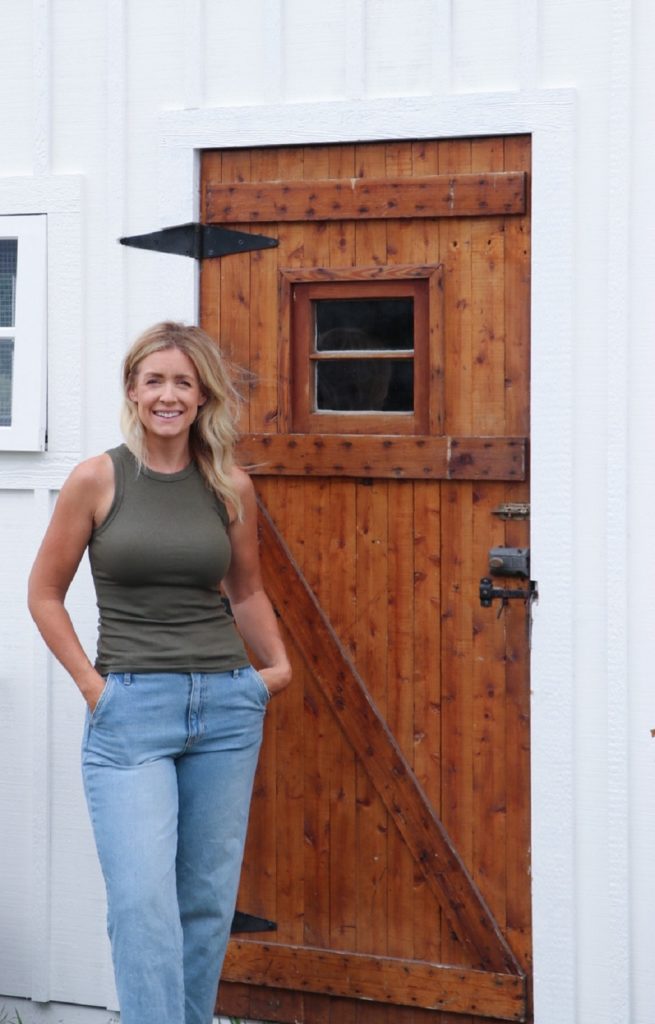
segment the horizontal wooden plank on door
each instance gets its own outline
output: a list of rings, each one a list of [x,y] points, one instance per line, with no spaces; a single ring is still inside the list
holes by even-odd
[[[293,434],[254,433],[242,435],[239,443],[238,456],[241,464],[249,467],[254,475],[359,477],[418,479],[473,480],[477,479],[518,481],[525,479],[527,440],[520,437],[442,437],[394,435]]]
[[[372,178],[330,179],[312,182],[293,180],[250,183],[211,183],[206,188],[207,219],[209,223],[358,220],[439,217],[484,216],[523,214],[526,208],[526,172],[496,172],[487,174],[440,174],[419,178]]]
[[[359,953],[247,940],[232,940],[229,945],[222,976],[225,981],[236,979],[252,984],[346,997],[352,996],[381,1003],[485,1016],[505,1021],[521,1021],[525,1019],[525,977],[391,957],[371,956]]]

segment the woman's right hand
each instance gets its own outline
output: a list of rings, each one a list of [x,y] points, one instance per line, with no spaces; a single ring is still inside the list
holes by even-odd
[[[84,678],[76,680],[78,686],[87,704],[90,714],[93,714],[106,685],[106,679],[97,672],[94,668],[90,668]]]

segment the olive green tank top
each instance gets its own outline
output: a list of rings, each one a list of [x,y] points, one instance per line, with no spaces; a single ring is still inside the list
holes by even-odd
[[[231,551],[227,530],[229,522],[226,506],[208,487],[194,462],[180,472],[167,474],[141,468],[125,444],[108,452],[114,465],[115,495],[106,519],[93,533],[88,547],[99,612],[97,669],[103,676],[111,672],[223,672],[246,666],[249,662],[239,635],[217,587],[229,568]]]

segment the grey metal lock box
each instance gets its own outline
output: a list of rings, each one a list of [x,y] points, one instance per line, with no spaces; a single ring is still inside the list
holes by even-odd
[[[529,579],[530,573],[530,548],[496,547],[489,550],[489,569],[491,574],[495,576],[511,576]]]

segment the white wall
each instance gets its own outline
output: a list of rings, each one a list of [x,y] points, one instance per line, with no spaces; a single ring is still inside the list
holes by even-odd
[[[104,932],[101,888],[78,778],[81,701],[36,641],[22,604],[25,574],[57,489],[73,461],[117,442],[118,364],[128,338],[155,319],[194,315],[194,270],[191,261],[121,248],[115,239],[191,218],[195,207],[193,147],[532,131],[535,143],[534,424],[534,557],[541,594],[534,631],[534,799],[535,989],[538,1024],[652,1024],[655,987],[652,973],[655,837],[650,801],[654,788],[655,696],[650,682],[654,546],[649,518],[655,503],[651,453],[655,433],[654,277],[652,64],[655,12],[647,0],[158,0],[1,0],[0,13],[0,213],[49,213],[49,450],[44,456],[0,456],[0,530],[3,578],[0,635],[0,808],[5,834],[0,856],[0,993],[75,1003],[115,1006]],[[94,606],[85,572],[71,594],[71,608],[89,650],[94,644]]]

